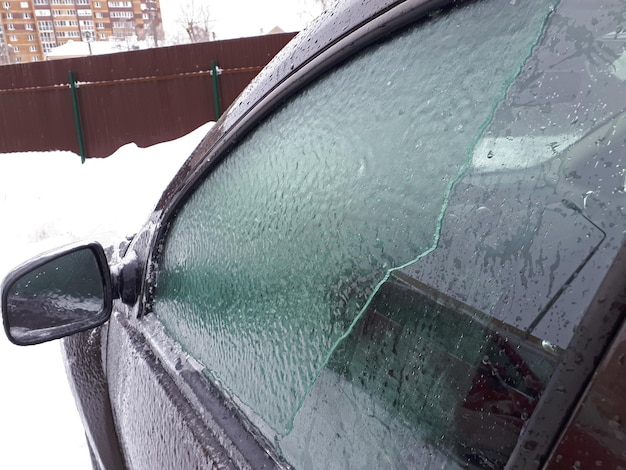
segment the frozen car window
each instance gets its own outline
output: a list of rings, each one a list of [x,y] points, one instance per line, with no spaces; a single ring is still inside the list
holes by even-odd
[[[619,113],[619,104],[603,105],[594,83],[578,82],[564,69],[555,37],[575,43],[591,40],[606,53],[598,66],[596,54],[576,53],[580,66],[603,72],[619,63],[619,47],[602,39],[622,21],[602,8],[595,23],[587,18],[596,0],[557,3],[548,0],[506,1],[477,2],[435,14],[423,23],[365,51],[298,94],[248,136],[201,184],[172,221],[161,256],[154,310],[172,336],[205,367],[206,374],[232,396],[286,458],[296,466],[419,467],[427,460],[441,466],[468,465],[493,469],[503,466],[571,334],[553,335],[541,327],[577,274],[598,254],[607,232],[573,195],[569,177],[584,160],[565,153],[585,144]],[[574,96],[553,97],[554,88],[542,86],[547,79],[566,79]],[[602,74],[609,96],[623,86],[619,73]],[[588,37],[576,32],[578,17],[596,25]],[[583,101],[589,114],[575,116],[565,107]]]
[[[450,248],[436,251],[406,268],[406,272],[428,285],[522,330],[560,347],[567,347],[591,298],[565,301],[564,291],[594,292],[621,243],[624,228],[625,176],[624,165],[626,77],[622,74],[626,40],[622,31],[626,12],[623,1],[562,1],[547,25],[542,40],[496,110],[494,117],[474,149],[470,166],[454,187],[442,226],[440,244]],[[584,269],[590,262],[592,275],[585,275]]]

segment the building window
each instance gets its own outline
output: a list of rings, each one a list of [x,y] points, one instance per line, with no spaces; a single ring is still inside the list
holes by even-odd
[[[20,2],[21,9],[22,8],[28,8],[29,6],[28,2],[24,1]]]
[[[115,29],[134,29],[135,25],[133,22],[113,22],[111,26]]]
[[[15,26],[13,24],[9,24],[5,27],[7,27],[7,30],[15,30]]]
[[[55,27],[59,27],[78,26],[78,21],[74,20],[58,20],[54,22]]]
[[[102,22],[96,24],[97,28],[98,29],[104,29],[104,23],[100,23]]]
[[[31,61],[33,62],[37,62],[39,61],[39,57],[37,56],[32,56]]]
[[[76,16],[76,10],[52,10],[53,16]]]
[[[10,41],[17,41],[17,36],[13,35],[10,36]]]
[[[13,46],[13,52],[17,52],[16,53],[20,51],[19,46]]]
[[[34,4],[37,5],[47,5],[49,4],[49,0],[34,0]]]
[[[33,45],[32,44],[29,48],[30,52],[37,52],[37,46]]]
[[[100,12],[96,12],[95,15],[96,18],[103,18],[103,14]]]
[[[25,29],[29,31],[33,31],[34,30],[34,26],[31,24],[26,24],[25,27]]]
[[[13,14],[9,12],[10,13],[6,13],[5,16],[6,19],[13,19]]]
[[[26,12],[27,13],[23,13],[23,18],[25,19],[29,19],[31,18],[31,14]]]
[[[95,2],[94,3],[94,7],[97,8],[101,8],[101,3],[97,1]]]
[[[3,6],[5,9],[9,9],[10,7],[10,3],[8,2],[3,2]]]
[[[35,12],[35,16],[51,16],[51,11],[48,9],[36,9]]]
[[[35,36],[33,34],[29,34],[27,38],[28,38],[28,41],[33,41],[35,40]]]
[[[132,12],[120,11],[114,11],[110,12],[110,17],[113,18],[133,18],[133,14]]]
[[[100,32],[99,37],[101,40],[106,40],[107,38],[106,33],[101,33]]]
[[[17,63],[21,63],[22,61],[22,57],[19,57],[19,56],[15,58],[15,62]]]
[[[87,16],[91,17],[92,15],[92,11],[88,9],[78,9],[77,12],[78,16]]]

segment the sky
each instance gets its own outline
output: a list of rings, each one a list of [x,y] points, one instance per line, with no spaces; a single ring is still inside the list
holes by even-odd
[[[0,154],[0,218],[3,228],[0,232],[0,279],[4,278],[10,269],[43,251],[82,239],[97,240],[104,244],[111,244],[137,231],[146,220],[168,182],[212,125],[206,124],[183,138],[142,149],[133,144],[125,145],[107,159],[88,159],[83,166],[78,156],[70,152],[41,152]],[[0,469],[21,470],[41,469],[78,470],[90,469],[91,465],[81,422],[67,381],[58,341],[23,348],[11,344],[2,331],[0,337]],[[130,204],[126,188],[138,188]],[[143,184],[136,184],[139,174]]]
[[[197,3],[207,3],[213,23],[216,39],[226,39],[263,34],[277,26],[286,32],[299,31],[318,14],[322,11],[318,1],[311,0],[193,0]],[[180,16],[181,6],[192,2],[189,0],[160,0],[164,28],[166,36],[174,36],[184,31],[177,22]]]

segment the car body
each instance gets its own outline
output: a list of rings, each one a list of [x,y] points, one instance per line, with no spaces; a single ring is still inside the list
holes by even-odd
[[[96,468],[574,468],[626,466],[626,386],[624,358],[626,343],[625,229],[626,59],[622,30],[626,8],[621,0],[378,1],[342,2],[297,36],[257,77],[206,136],[169,185],[144,228],[106,253],[98,243],[79,244],[49,253],[14,270],[2,284],[2,307],[6,335],[20,345],[63,337],[67,368]]]

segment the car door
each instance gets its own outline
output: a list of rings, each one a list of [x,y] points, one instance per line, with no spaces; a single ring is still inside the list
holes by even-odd
[[[107,368],[114,419],[129,468],[286,467],[315,468],[503,468],[507,464],[534,468],[545,456],[621,317],[599,306],[597,293],[617,269],[625,218],[620,208],[624,196],[606,189],[621,177],[623,108],[623,80],[606,67],[620,63],[619,44],[595,41],[619,27],[617,16],[591,10],[596,1],[549,1],[505,2],[489,0],[459,4],[425,15],[424,2],[410,2],[414,23],[397,9],[364,8],[347,20],[338,11],[336,23],[299,39],[302,52],[310,40],[328,41],[314,56],[291,61],[287,51],[262,79],[273,86],[255,108],[247,109],[245,94],[183,169],[126,255],[147,260],[140,299],[114,314],[109,331]],[[585,40],[589,48],[564,59],[554,52],[556,37],[564,49]],[[555,97],[548,83],[571,87],[571,96]],[[618,2],[606,1],[607,12],[625,14]]]

